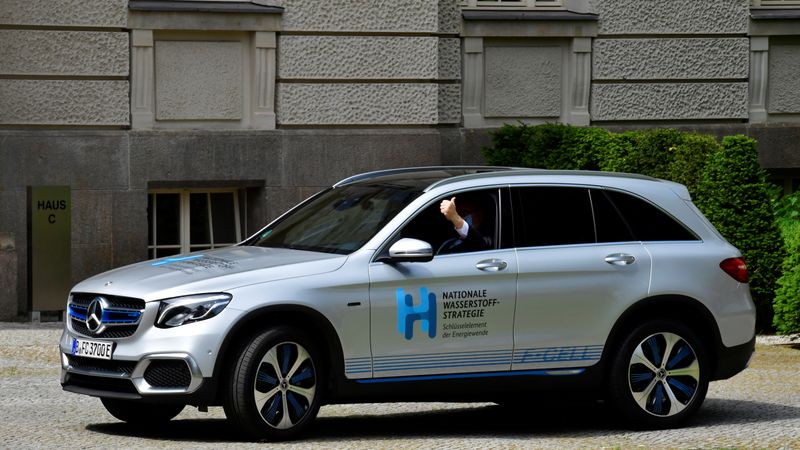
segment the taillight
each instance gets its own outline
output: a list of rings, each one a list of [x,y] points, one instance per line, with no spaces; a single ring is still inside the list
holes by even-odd
[[[741,283],[747,283],[749,278],[746,263],[742,258],[729,258],[724,260],[720,264],[720,268],[737,281]]]

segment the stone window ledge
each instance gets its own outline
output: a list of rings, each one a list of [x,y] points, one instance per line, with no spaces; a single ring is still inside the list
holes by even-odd
[[[171,30],[259,31],[279,31],[281,27],[281,18],[285,8],[274,6],[268,6],[253,2],[217,2],[195,1],[151,0],[129,0],[128,27],[132,29]]]
[[[143,0],[129,0],[129,10],[136,11],[154,11],[177,12],[200,12],[223,13],[241,13],[250,14],[254,13],[269,14],[282,14],[285,9],[281,7],[264,5],[253,2],[218,2],[196,1]]]
[[[800,8],[795,9],[751,9],[751,18],[754,20],[796,20],[800,19]]]
[[[471,37],[596,37],[598,32],[598,15],[590,13],[581,13],[569,11],[530,11],[466,10],[462,11],[463,23],[462,36]]]
[[[750,14],[749,35],[754,36],[793,36],[800,35],[800,27],[797,22],[800,21],[800,9],[751,9]]]
[[[461,12],[464,20],[509,21],[507,20],[540,21],[598,21],[600,15],[588,13],[580,13],[569,11],[520,11],[498,10],[466,10]]]

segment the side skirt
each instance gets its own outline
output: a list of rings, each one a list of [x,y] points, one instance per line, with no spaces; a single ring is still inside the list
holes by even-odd
[[[497,401],[505,399],[512,399],[521,395],[536,395],[557,394],[561,397],[574,395],[579,398],[590,396],[601,397],[603,384],[603,367],[598,364],[587,368],[548,369],[536,370],[490,372],[421,375],[398,377],[370,378],[353,380],[341,379],[336,381],[327,399],[327,403],[442,401],[460,402],[469,401]]]

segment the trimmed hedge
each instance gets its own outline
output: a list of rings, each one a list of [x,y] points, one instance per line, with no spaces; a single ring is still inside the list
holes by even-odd
[[[788,253],[782,264],[783,274],[779,279],[774,304],[774,316],[773,323],[777,331],[784,334],[800,333],[800,191],[782,199],[777,206],[776,211],[779,227],[786,243]]]
[[[741,251],[748,266],[750,290],[757,310],[757,328],[762,331],[771,329],[773,321],[773,302],[785,249],[775,218],[765,172],[759,166],[755,140],[740,135],[725,137],[722,142],[722,150],[711,154],[698,186],[696,203],[698,207],[722,234]]]
[[[613,133],[603,129],[555,124],[532,126],[521,124],[504,126],[492,133],[492,147],[482,149],[488,164],[556,169],[577,169],[637,173],[678,182],[687,186],[698,207],[728,240],[741,251],[748,265],[751,293],[757,306],[759,331],[771,329],[773,314],[772,304],[785,250],[776,225],[764,171],[758,165],[755,141],[744,136],[725,137],[721,144],[712,136],[662,129]]]

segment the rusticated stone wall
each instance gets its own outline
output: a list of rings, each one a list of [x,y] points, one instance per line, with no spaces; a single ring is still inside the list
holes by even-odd
[[[5,0],[0,3],[0,26],[9,28],[0,31],[0,125],[53,125],[104,126],[123,127],[129,125],[129,42],[128,33],[120,30],[127,24],[127,0],[100,0],[88,2],[77,0],[69,0],[54,2],[46,0]]]
[[[599,18],[599,34],[593,44],[593,82],[591,94],[591,121],[652,121],[739,120],[748,118],[749,40],[747,36],[750,3],[746,0],[674,0],[666,2],[652,2],[644,0],[597,0],[595,4]]]
[[[336,0],[325,2],[310,0],[285,0],[282,29],[278,44],[277,120],[279,125],[303,126],[368,125],[432,125],[460,122],[460,41],[457,34],[460,28],[458,0]]]
[[[769,63],[768,100],[767,109],[770,114],[800,114],[800,38],[780,41],[770,45],[769,54]]]

